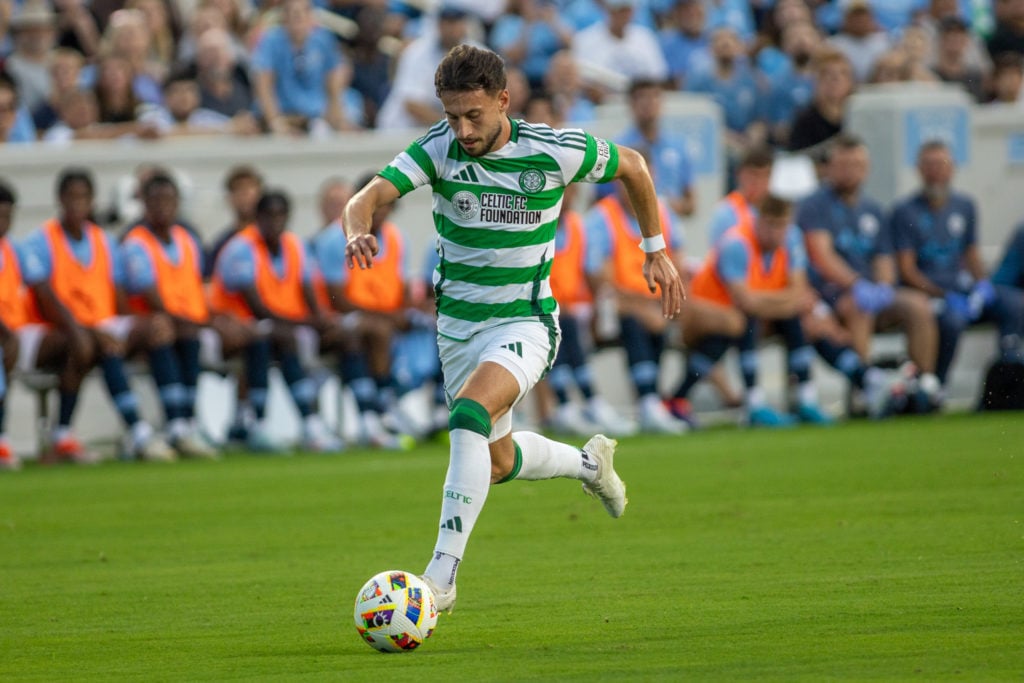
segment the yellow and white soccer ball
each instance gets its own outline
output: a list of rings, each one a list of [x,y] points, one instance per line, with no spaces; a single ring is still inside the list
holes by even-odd
[[[433,594],[427,585],[417,576],[409,572],[398,570],[392,570],[379,573],[367,581],[356,596],[354,612],[355,626],[363,640],[376,650],[383,652],[402,652],[417,649],[432,633],[437,623],[437,611]]]

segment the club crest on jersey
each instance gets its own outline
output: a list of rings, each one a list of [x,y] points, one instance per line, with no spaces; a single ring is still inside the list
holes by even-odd
[[[954,237],[960,237],[964,234],[966,227],[966,219],[959,213],[954,213],[949,217],[947,225],[950,235]]]
[[[469,220],[477,217],[480,210],[480,202],[476,195],[472,192],[463,190],[456,193],[452,196],[451,203],[454,211],[459,218],[463,220]]]
[[[880,226],[877,218],[873,215],[869,213],[861,214],[859,221],[859,230],[861,234],[869,237],[873,237],[878,234]]]
[[[532,194],[540,191],[544,188],[546,181],[544,173],[536,168],[528,168],[520,173],[518,181],[520,187],[524,192]]]

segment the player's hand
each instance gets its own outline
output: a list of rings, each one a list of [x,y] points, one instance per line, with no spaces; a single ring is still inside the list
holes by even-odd
[[[379,252],[379,248],[377,240],[375,236],[371,234],[363,234],[350,237],[346,245],[346,261],[351,269],[357,266],[361,269],[372,268],[373,262],[373,257]]]
[[[656,252],[647,254],[643,268],[643,273],[651,293],[656,293],[659,286],[661,290],[662,308],[663,317],[672,319],[681,311],[682,303],[685,299],[685,293],[681,278],[674,264],[665,250]]]

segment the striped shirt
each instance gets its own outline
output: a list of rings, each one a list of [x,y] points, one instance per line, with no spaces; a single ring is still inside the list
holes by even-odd
[[[499,324],[536,319],[554,327],[558,307],[549,283],[557,225],[565,186],[573,182],[605,182],[613,178],[618,168],[618,147],[578,129],[557,129],[512,119],[510,140],[503,147],[478,158],[468,155],[458,143],[449,124],[443,119],[412,144],[379,174],[393,184],[402,195],[428,183],[433,191],[433,212],[440,261],[433,276],[438,312],[438,334],[457,340],[467,340],[480,330]]]

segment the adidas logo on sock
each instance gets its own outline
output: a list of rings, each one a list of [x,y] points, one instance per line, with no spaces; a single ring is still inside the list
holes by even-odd
[[[461,517],[456,516],[447,520],[441,524],[441,528],[446,528],[453,531],[460,533],[462,532],[462,524]]]
[[[581,451],[582,459],[582,465],[584,469],[592,471],[596,471],[598,469],[598,465],[592,461],[588,455],[585,451]]]

